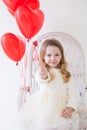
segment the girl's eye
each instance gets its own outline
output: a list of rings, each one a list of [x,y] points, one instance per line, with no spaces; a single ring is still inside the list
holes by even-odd
[[[59,54],[55,54],[55,56],[59,56]]]
[[[46,55],[49,57],[52,55],[50,54]]]

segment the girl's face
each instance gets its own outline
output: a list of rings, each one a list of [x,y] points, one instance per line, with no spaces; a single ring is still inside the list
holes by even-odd
[[[51,67],[53,68],[57,67],[58,63],[59,64],[61,60],[61,53],[58,47],[54,46],[48,46],[46,49],[45,55],[44,59],[46,64]]]

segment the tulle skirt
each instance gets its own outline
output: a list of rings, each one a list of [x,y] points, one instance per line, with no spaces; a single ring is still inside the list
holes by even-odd
[[[71,126],[74,125],[75,120],[79,119],[77,118],[79,117],[75,116],[71,119],[67,119],[62,117],[61,115],[61,111],[62,111],[66,104],[65,100],[63,99],[66,97],[61,97],[59,96],[58,98],[58,93],[56,94],[52,92],[53,93],[49,93],[45,91],[39,91],[33,94],[34,95],[29,96],[28,100],[24,103],[19,113],[18,121],[21,126],[26,130],[36,130],[36,128],[51,128],[49,129],[57,128],[63,124],[66,123],[70,124]],[[77,125],[78,127],[78,122]],[[77,130],[76,128],[75,130]]]

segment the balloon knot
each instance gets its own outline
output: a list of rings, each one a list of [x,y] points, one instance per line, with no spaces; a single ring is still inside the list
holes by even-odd
[[[18,62],[15,64],[18,65]]]
[[[27,42],[29,42],[29,39],[27,39]]]

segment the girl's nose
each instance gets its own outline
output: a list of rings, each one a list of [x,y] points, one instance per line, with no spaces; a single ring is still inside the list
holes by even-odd
[[[54,60],[55,58],[55,56],[53,56],[52,55],[51,60]]]

